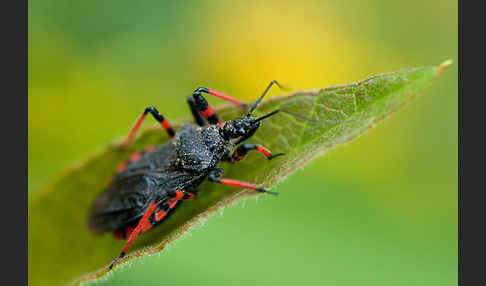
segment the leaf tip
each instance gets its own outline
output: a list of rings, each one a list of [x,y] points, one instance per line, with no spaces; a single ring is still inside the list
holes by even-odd
[[[453,60],[451,59],[449,59],[445,61],[438,66],[437,73],[436,75],[439,76],[444,71],[450,67],[453,63]]]

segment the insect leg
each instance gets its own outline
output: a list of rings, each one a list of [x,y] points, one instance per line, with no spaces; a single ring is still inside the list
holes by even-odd
[[[229,96],[223,93],[213,90],[204,87],[200,87],[195,90],[194,94],[199,94],[202,92],[209,94],[227,101],[234,103],[235,105],[244,106],[245,104],[239,100]]]
[[[218,178],[218,173],[216,172],[211,172],[208,176],[208,180],[212,182],[219,183],[225,185],[235,186],[238,187],[254,190],[260,192],[268,193],[271,194],[276,195],[279,193],[269,191],[261,187],[254,185],[250,183],[240,181],[232,179],[222,179]]]
[[[222,125],[222,123],[218,116],[214,111],[212,107],[208,104],[207,100],[202,96],[202,93],[206,93],[220,98],[231,102],[237,105],[244,106],[244,104],[240,101],[225,94],[203,87],[198,87],[194,92],[192,96],[194,100],[195,109],[199,112],[199,114],[203,117],[211,124],[217,124]],[[200,122],[199,119],[195,118],[199,125]],[[192,106],[191,109],[192,111]],[[193,113],[194,115],[194,110]]]
[[[247,117],[249,117],[262,100],[265,96],[273,84],[275,84],[281,89],[286,90],[290,90],[286,87],[284,87],[275,80],[272,80],[267,87],[263,93],[260,97],[251,108],[247,115]]]
[[[140,127],[149,112],[155,119],[156,119],[167,132],[171,138],[173,138],[175,134],[175,132],[168,121],[164,118],[162,114],[160,114],[156,108],[152,106],[151,107],[147,107],[142,114],[138,119],[132,128],[129,134],[125,140],[122,144],[123,145],[129,145],[132,141],[136,133]]]
[[[245,143],[240,145],[235,149],[235,150],[229,159],[231,162],[235,163],[245,158],[248,152],[252,150],[255,150],[263,154],[270,160],[278,156],[284,155],[284,153],[280,153],[273,155],[269,150],[264,147],[263,146],[249,143]]]
[[[221,126],[222,126],[222,122],[219,118],[219,117],[208,103],[206,99],[201,95],[201,92],[205,92],[209,93],[209,89],[203,88],[199,88],[193,93],[193,97],[195,105],[200,115],[206,119],[210,124],[217,124]]]
[[[170,211],[174,209],[179,202],[186,199],[190,200],[194,199],[195,195],[191,193],[184,191],[176,191],[169,194],[169,199],[165,202],[159,204],[153,213],[145,223],[142,228],[142,232],[145,232],[149,230],[156,224],[161,222],[168,215]]]
[[[132,231],[128,240],[123,250],[119,256],[110,264],[109,269],[112,269],[113,265],[121,258],[124,257],[129,247],[140,232],[145,223],[154,211],[156,207],[156,203],[154,200],[149,206],[142,218],[140,220],[136,228]]]
[[[205,123],[204,119],[200,113],[199,109],[197,106],[193,96],[189,96],[187,99],[187,101],[190,107],[191,112],[196,122],[199,126],[204,126],[205,124]]]

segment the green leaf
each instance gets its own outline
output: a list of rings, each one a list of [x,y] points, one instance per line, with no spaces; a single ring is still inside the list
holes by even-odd
[[[250,153],[246,159],[237,164],[223,163],[226,178],[235,178],[255,183],[274,190],[275,184],[316,156],[340,144],[349,142],[407,104],[416,96],[417,92],[449,66],[453,62],[447,61],[439,66],[408,69],[397,72],[374,76],[358,83],[309,91],[299,91],[286,95],[271,98],[261,103],[254,116],[260,116],[276,109],[281,109],[321,121],[317,123],[282,112],[264,121],[250,142],[262,144],[274,152],[285,152],[285,156],[268,161],[259,153]],[[87,160],[68,169],[44,188],[31,196],[29,203],[29,258],[29,285],[63,285],[67,283],[77,284],[102,277],[107,274],[106,268],[122,249],[125,242],[115,240],[111,233],[95,236],[87,230],[86,223],[90,206],[113,175],[118,164],[129,158],[131,153],[149,146],[166,142],[168,138],[160,128],[155,126],[142,133],[130,148],[121,149],[114,143]],[[129,252],[110,273],[116,272],[122,265],[135,258],[157,253],[207,216],[227,205],[257,193],[246,190],[204,182],[195,200],[182,204],[176,212],[161,224],[136,239]],[[231,106],[216,108],[223,120],[229,120],[245,114],[245,110]],[[325,125],[324,121],[334,121],[339,123]],[[181,121],[176,127],[187,121]]]

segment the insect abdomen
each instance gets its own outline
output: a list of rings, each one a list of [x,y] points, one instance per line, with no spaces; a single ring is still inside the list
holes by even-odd
[[[176,199],[170,199],[158,206],[152,215],[151,215],[142,228],[141,232],[143,233],[151,229],[155,226],[161,223],[164,219],[168,218],[175,208],[180,205],[181,201]],[[122,227],[112,232],[116,238],[121,240],[128,239],[133,231],[139,223],[139,219]]]

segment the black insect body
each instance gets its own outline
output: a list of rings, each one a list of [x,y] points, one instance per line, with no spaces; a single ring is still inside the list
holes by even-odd
[[[106,189],[94,202],[88,222],[88,229],[98,233],[110,231],[119,239],[128,239],[123,251],[110,265],[110,270],[118,259],[124,256],[132,242],[139,234],[147,231],[164,220],[178,205],[181,201],[194,199],[199,186],[204,180],[274,194],[259,186],[231,179],[220,179],[224,171],[218,167],[220,162],[227,161],[235,163],[244,158],[249,151],[254,150],[262,152],[269,160],[283,154],[274,155],[263,146],[242,142],[248,139],[256,132],[262,120],[279,112],[277,110],[259,118],[249,117],[274,83],[278,85],[277,81],[272,81],[259,99],[252,107],[246,116],[230,121],[222,122],[201,93],[206,93],[243,106],[241,102],[222,93],[205,88],[199,88],[187,99],[196,122],[199,126],[188,124],[181,127],[176,134],[166,119],[153,107],[148,107],[136,122],[123,145],[130,144],[144,119],[150,113],[168,133],[172,140],[165,144],[150,147],[143,151],[133,154],[128,161],[119,165],[115,176]],[[205,126],[205,120],[210,124]]]

